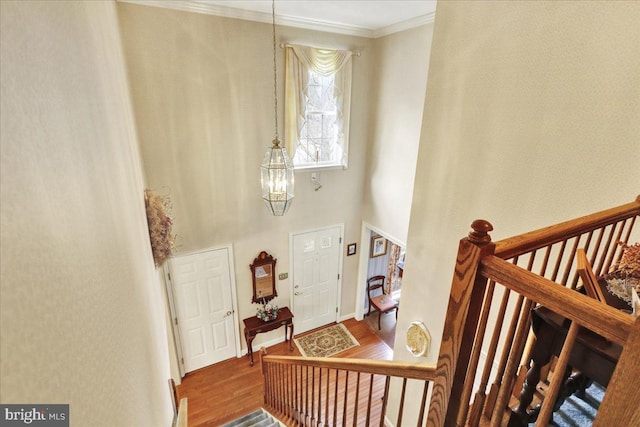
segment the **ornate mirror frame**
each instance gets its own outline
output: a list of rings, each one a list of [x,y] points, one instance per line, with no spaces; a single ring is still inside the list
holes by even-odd
[[[277,259],[275,259],[265,251],[262,251],[249,267],[252,273],[253,289],[253,294],[252,303],[266,303],[277,296],[275,276],[275,270]]]

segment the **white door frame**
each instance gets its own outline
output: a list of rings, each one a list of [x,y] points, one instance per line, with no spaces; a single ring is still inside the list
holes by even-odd
[[[232,243],[227,245],[217,246],[199,250],[175,254],[177,256],[186,256],[200,253],[226,249],[227,251],[230,280],[234,328],[234,341],[236,356],[238,358],[242,357],[241,351],[239,331],[238,325],[239,325],[236,284],[234,260],[233,247]],[[165,263],[163,267],[165,283],[171,318],[170,320],[172,327],[174,339],[174,346],[178,360],[179,372],[182,379],[185,375],[185,371],[182,348],[182,338],[177,323],[177,313],[175,307],[175,298],[171,281],[169,277],[169,270],[168,263]]]
[[[371,238],[370,235],[372,231],[380,235],[391,242],[405,249],[407,244],[376,227],[368,223],[363,221],[361,229],[361,235],[359,265],[357,279],[357,286],[355,313],[356,320],[360,321],[364,319],[364,304],[361,302],[365,301],[366,293],[366,283],[367,279]]]
[[[332,225],[319,227],[300,231],[291,232],[289,239],[289,252],[290,258],[289,262],[290,268],[290,275],[289,286],[291,309],[295,316],[294,297],[294,255],[293,251],[294,243],[294,236],[314,232],[316,232],[333,228],[339,228],[340,232],[338,266],[338,270],[339,278],[337,283],[336,302],[337,311],[335,321],[338,322],[342,313],[341,300],[342,289],[343,267],[344,232],[344,223],[341,223]]]

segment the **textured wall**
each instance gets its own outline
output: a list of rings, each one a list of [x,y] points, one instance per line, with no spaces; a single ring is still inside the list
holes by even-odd
[[[375,40],[376,58],[373,77],[373,103],[364,199],[363,221],[383,231],[399,243],[406,245],[421,128],[431,41],[433,30],[433,22],[416,28],[387,36]]]
[[[286,217],[272,217],[261,200],[259,168],[265,150],[272,142],[274,131],[273,68],[271,26],[267,24],[130,4],[119,3],[118,8],[145,173],[151,188],[170,194],[173,203],[178,252],[186,252],[233,243],[240,319],[255,315],[256,305],[251,304],[251,278],[248,266],[263,249],[278,259],[278,273],[290,272],[289,234],[344,222],[346,243],[359,239],[369,113],[370,76],[373,53],[368,39],[277,26],[278,42],[361,50],[362,56],[354,58],[350,151],[350,162],[348,170],[332,170],[321,173],[322,190],[314,191],[309,172],[296,174],[295,200]],[[354,311],[357,257],[346,257],[343,251],[342,299],[339,303],[341,316]],[[278,49],[279,124],[282,131],[284,95],[284,49]],[[290,279],[277,281],[278,305],[290,305]],[[279,331],[257,336],[255,345],[283,337]]]
[[[3,403],[70,403],[71,426],[169,426],[172,414],[167,383],[169,372],[164,309],[160,285],[153,266],[144,213],[143,182],[119,39],[114,2],[1,2],[1,227],[1,293],[0,398]]]
[[[403,337],[407,326],[412,320],[422,320],[431,331],[433,338],[432,350],[427,360],[436,362],[459,238],[465,237],[474,218],[485,218],[493,223],[495,240],[631,201],[640,193],[640,26],[640,2],[498,2],[440,2],[436,16],[410,225],[403,288],[403,304],[399,314],[397,337]],[[400,341],[396,341],[394,358],[413,360]]]

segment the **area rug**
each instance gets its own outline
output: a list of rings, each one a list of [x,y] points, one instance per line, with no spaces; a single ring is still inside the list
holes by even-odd
[[[594,382],[586,389],[584,399],[574,395],[567,398],[563,403],[558,410],[553,413],[549,426],[562,427],[587,427],[592,425],[596,415],[599,406],[605,393],[605,388]],[[528,427],[534,427],[536,422],[531,422]]]
[[[343,324],[336,324],[301,337],[293,339],[301,354],[306,357],[329,357],[359,345],[358,341],[355,339]]]

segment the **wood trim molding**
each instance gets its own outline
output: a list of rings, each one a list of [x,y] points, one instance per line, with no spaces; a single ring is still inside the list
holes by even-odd
[[[286,26],[339,34],[369,38],[377,38],[423,25],[435,21],[435,12],[418,17],[375,30],[357,26],[289,16],[276,15],[276,24]],[[212,15],[235,19],[239,19],[265,23],[272,23],[272,17],[271,13],[266,13],[222,6],[198,1],[154,0],[117,0],[118,2],[170,9],[188,12]]]

